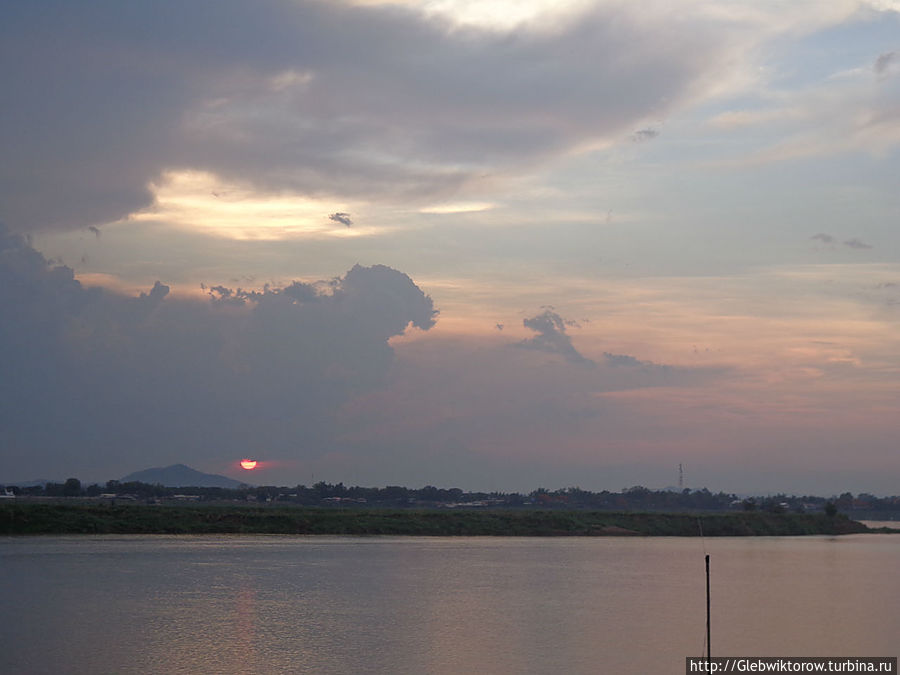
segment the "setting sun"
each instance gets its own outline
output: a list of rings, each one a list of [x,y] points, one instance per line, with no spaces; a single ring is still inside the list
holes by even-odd
[[[257,460],[247,459],[243,459],[239,462],[241,467],[246,470],[253,470],[257,465]]]

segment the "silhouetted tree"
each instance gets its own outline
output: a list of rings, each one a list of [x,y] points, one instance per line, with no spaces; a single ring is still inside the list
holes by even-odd
[[[63,495],[68,497],[79,496],[81,493],[81,484],[79,479],[75,478],[68,478],[63,485]]]

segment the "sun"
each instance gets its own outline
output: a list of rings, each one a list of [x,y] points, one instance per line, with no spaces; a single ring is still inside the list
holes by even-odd
[[[239,462],[241,467],[246,470],[253,470],[257,465],[257,460],[249,459],[243,459]]]

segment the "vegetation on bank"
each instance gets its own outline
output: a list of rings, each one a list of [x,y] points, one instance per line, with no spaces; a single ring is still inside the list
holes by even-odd
[[[714,493],[707,489],[654,490],[637,485],[617,492],[606,491],[594,492],[575,487],[553,490],[539,488],[529,493],[476,492],[430,486],[411,488],[399,486],[373,487],[347,486],[319,481],[311,486],[244,486],[237,488],[211,487],[168,487],[136,481],[109,481],[103,486],[96,484],[84,485],[76,478],[70,478],[63,483],[46,482],[27,486],[0,486],[0,493],[27,499],[119,499],[152,503],[196,501],[207,503],[228,502],[308,506],[343,506],[385,509],[460,508],[521,508],[547,510],[593,510],[679,513],[721,511],[762,511],[772,513],[828,513],[832,511],[848,514],[855,519],[887,520],[900,518],[900,496],[878,498],[865,492],[856,496],[848,492],[830,498],[808,495],[801,496],[780,494],[754,497],[743,497],[723,492]]]
[[[71,503],[0,503],[0,534],[13,535],[44,534],[223,534],[227,533],[365,535],[502,536],[699,536],[701,529],[704,536],[773,536],[856,533],[870,531],[865,526],[842,515],[748,512],[698,514],[644,513],[577,510],[515,510],[505,509],[455,510],[311,508],[291,506],[105,504],[75,502]]]

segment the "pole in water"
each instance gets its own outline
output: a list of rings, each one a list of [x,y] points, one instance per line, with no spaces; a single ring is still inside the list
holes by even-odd
[[[711,662],[710,626],[710,587],[709,564],[709,554],[705,554],[706,578],[706,589],[707,611],[707,667],[708,669]]]

